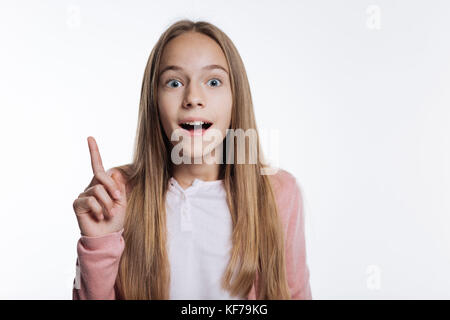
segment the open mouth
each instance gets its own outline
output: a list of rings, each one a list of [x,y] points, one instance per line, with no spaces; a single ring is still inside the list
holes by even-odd
[[[188,122],[178,124],[184,129],[190,131],[188,132],[193,132],[196,130],[200,130],[203,132],[210,128],[212,124],[213,123],[200,121],[196,121],[194,122]]]

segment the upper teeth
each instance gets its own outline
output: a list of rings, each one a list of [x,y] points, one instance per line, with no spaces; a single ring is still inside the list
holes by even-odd
[[[206,123],[207,122],[199,121],[196,121],[192,122],[186,122],[182,124],[197,125],[201,125]]]

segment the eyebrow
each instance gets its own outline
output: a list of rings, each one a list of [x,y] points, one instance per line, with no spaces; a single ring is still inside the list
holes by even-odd
[[[165,72],[169,70],[179,71],[183,71],[183,68],[180,67],[175,65],[169,65],[162,69],[158,76],[160,76]],[[228,75],[228,72],[225,68],[220,65],[216,64],[212,64],[204,67],[201,69],[208,70],[219,69],[225,71]]]

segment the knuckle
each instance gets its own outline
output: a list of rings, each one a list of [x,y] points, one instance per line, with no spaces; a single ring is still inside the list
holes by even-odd
[[[99,209],[95,211],[96,215],[99,217],[101,217],[103,214],[103,210],[104,209],[100,208]]]
[[[93,187],[93,191],[97,194],[98,194],[102,191],[103,187],[101,184],[98,184]]]
[[[88,206],[92,209],[95,209],[96,205],[96,201],[94,197],[92,196],[88,196],[90,197],[87,197],[86,201]]]
[[[99,214],[101,214],[103,210],[102,206],[97,202],[95,206],[95,212]]]

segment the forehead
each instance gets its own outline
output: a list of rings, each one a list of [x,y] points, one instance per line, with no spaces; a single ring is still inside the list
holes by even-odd
[[[160,70],[163,70],[166,66],[175,65],[182,67],[183,69],[192,71],[201,70],[205,65],[217,64],[223,66],[228,72],[228,67],[225,55],[219,45],[211,38],[203,34],[195,32],[187,32],[169,41],[166,45],[163,51],[160,64]]]

